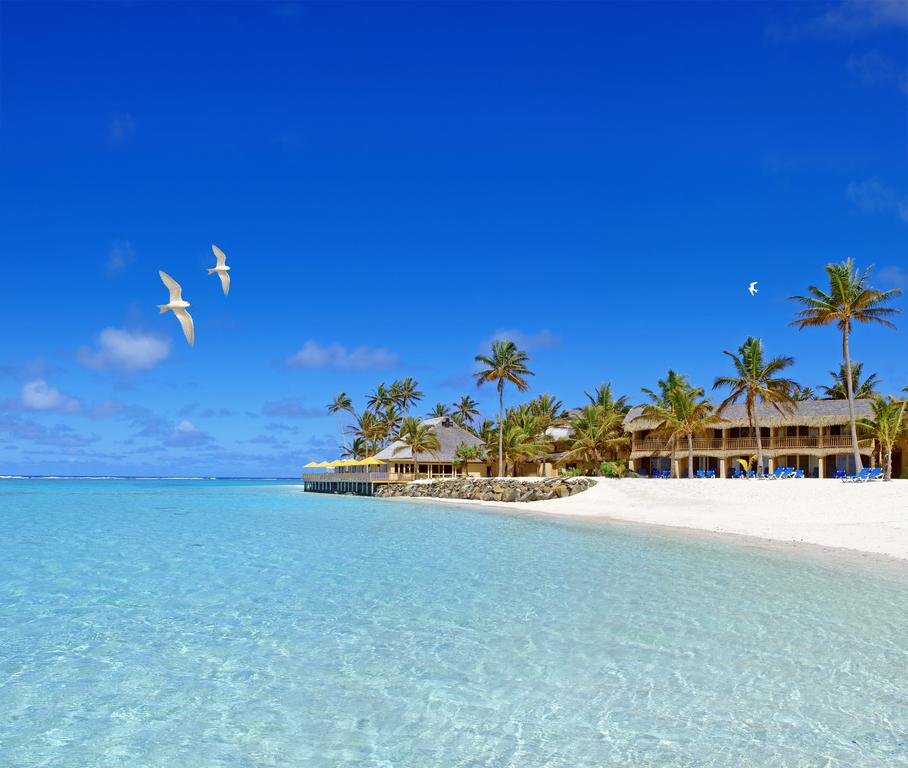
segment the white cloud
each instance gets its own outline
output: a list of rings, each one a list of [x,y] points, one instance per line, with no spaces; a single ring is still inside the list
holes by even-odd
[[[908,270],[893,265],[880,268],[876,276],[883,286],[891,285],[902,286],[908,286]]]
[[[171,432],[164,437],[164,443],[170,446],[193,446],[205,444],[210,441],[210,436],[206,433],[198,429],[189,419],[184,419],[175,426]]]
[[[386,368],[393,366],[398,359],[395,353],[385,348],[370,348],[362,346],[350,349],[336,343],[323,346],[312,340],[307,340],[298,351],[287,359],[287,364],[292,367],[315,368],[331,368],[344,370]]]
[[[129,113],[115,113],[108,128],[108,138],[113,143],[123,143],[129,139],[135,134],[136,128],[136,124],[134,119]]]
[[[35,379],[24,384],[21,393],[21,404],[25,409],[35,411],[58,411],[73,412],[78,410],[80,406],[79,401],[65,395],[58,390],[48,385],[44,379]]]
[[[98,369],[118,369],[131,371],[151,369],[168,357],[170,350],[170,340],[141,332],[109,327],[102,330],[97,339],[96,348],[81,348],[78,353],[78,359],[85,366]]]
[[[107,273],[111,275],[121,272],[128,266],[135,261],[135,250],[132,244],[127,240],[116,240],[113,244],[107,260]]]
[[[846,189],[846,196],[855,206],[864,211],[873,213],[888,212],[895,212],[902,221],[908,222],[908,196],[903,195],[893,188],[885,184],[878,178],[874,177],[861,182],[851,182]]]
[[[551,348],[560,345],[560,337],[545,328],[535,332],[526,332],[513,328],[497,330],[490,339],[483,343],[484,350],[494,341],[511,340],[519,347],[526,350]]]
[[[859,33],[889,27],[908,27],[908,4],[903,0],[843,0],[818,18],[815,23],[816,29],[849,34]]]

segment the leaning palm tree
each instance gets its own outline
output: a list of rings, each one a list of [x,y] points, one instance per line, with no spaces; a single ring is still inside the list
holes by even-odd
[[[873,418],[859,421],[859,426],[879,441],[881,449],[885,480],[891,480],[892,470],[892,449],[894,445],[900,438],[908,433],[908,423],[905,418],[908,401],[896,399],[892,397],[885,398],[877,396],[871,404]]]
[[[448,416],[450,413],[449,407],[444,404],[439,402],[435,406],[432,411],[427,414],[427,418],[435,418]]]
[[[395,449],[394,453],[398,453],[406,449],[410,450],[413,462],[414,478],[418,473],[418,454],[423,453],[434,455],[440,448],[440,443],[432,426],[421,423],[417,417],[406,417],[401,426],[397,438],[401,444]]]
[[[713,412],[713,405],[704,398],[704,389],[687,386],[683,388],[677,387],[667,390],[665,400],[644,406],[642,415],[657,422],[657,431],[667,435],[674,443],[686,437],[688,449],[688,477],[693,479],[693,436],[698,433],[721,421]]]
[[[393,403],[386,406],[378,416],[380,422],[382,426],[382,434],[383,442],[387,441],[393,435],[398,431],[403,418],[400,409]]]
[[[869,399],[878,395],[877,387],[880,383],[877,373],[871,373],[862,381],[863,362],[851,361],[851,386],[854,399]],[[846,367],[844,363],[840,365],[838,372],[830,370],[829,374],[833,380],[832,386],[820,386],[824,394],[824,399],[841,400],[847,399],[848,387],[846,381]]]
[[[900,294],[900,289],[881,291],[868,286],[872,266],[862,273],[856,268],[851,258],[839,264],[827,264],[825,268],[829,282],[828,292],[814,286],[808,286],[809,296],[791,296],[792,300],[798,301],[804,308],[795,314],[797,319],[791,324],[801,329],[834,324],[842,331],[842,349],[846,372],[846,380],[852,447],[856,471],[863,469],[858,444],[854,400],[852,388],[852,368],[849,345],[850,335],[854,324],[876,323],[892,328],[896,327],[888,318],[898,313],[898,309],[885,305]]]
[[[343,446],[346,450],[347,444],[341,413],[345,411],[352,414],[352,401],[344,392],[340,392],[335,397],[333,401],[327,405],[328,413],[337,414],[338,424],[341,434]]]
[[[367,457],[368,453],[368,448],[365,441],[361,437],[356,437],[349,446],[345,447],[341,457],[345,459],[361,460]]]
[[[478,386],[488,382],[495,382],[499,396],[499,453],[498,478],[502,478],[504,456],[503,445],[504,419],[504,409],[503,398],[505,383],[513,383],[521,393],[530,389],[525,377],[535,375],[526,366],[528,359],[526,353],[518,349],[514,342],[509,340],[497,340],[492,343],[491,355],[476,355],[475,361],[485,367],[474,374]]]
[[[472,424],[474,420],[479,414],[477,407],[478,403],[468,395],[464,395],[461,399],[453,404],[455,419],[462,425]]]
[[[418,382],[414,381],[411,377],[394,382],[391,388],[391,393],[394,400],[400,409],[406,412],[423,398],[424,394],[418,390]]]
[[[768,360],[764,358],[762,340],[748,337],[736,354],[728,351],[723,351],[733,362],[734,376],[716,377],[713,390],[723,387],[730,387],[730,394],[719,406],[717,415],[721,416],[727,407],[743,398],[750,428],[756,433],[757,465],[759,472],[763,466],[763,449],[757,408],[758,402],[767,405],[783,416],[791,413],[796,409],[790,392],[798,386],[793,380],[777,375],[794,363],[794,358],[786,356],[779,356]]]

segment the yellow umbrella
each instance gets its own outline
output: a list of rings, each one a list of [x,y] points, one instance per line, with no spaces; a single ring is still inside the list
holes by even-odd
[[[342,460],[340,465],[345,467],[350,466],[357,466],[361,463],[355,460],[350,459],[346,460]]]
[[[324,463],[324,467],[333,468],[343,466],[343,461],[339,460],[333,460],[335,461]]]
[[[385,462],[381,461],[374,457],[370,457],[363,460],[359,463],[365,466],[371,466],[384,464]]]
[[[322,461],[315,464],[316,467],[322,468],[326,468],[331,465],[326,461]]]
[[[311,461],[303,466],[305,467],[303,468],[316,468],[321,466],[321,464],[317,462],[313,461]]]

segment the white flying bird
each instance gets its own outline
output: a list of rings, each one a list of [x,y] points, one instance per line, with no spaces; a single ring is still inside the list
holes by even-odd
[[[167,274],[163,271],[159,271],[160,278],[169,291],[169,303],[165,305],[157,305],[162,314],[171,309],[180,322],[185,336],[190,346],[194,346],[194,326],[192,318],[186,310],[191,304],[183,300],[181,293],[181,286]]]
[[[758,292],[757,287],[756,289],[757,283],[758,282],[754,281],[749,284],[748,290],[752,296],[755,296]]]
[[[228,272],[231,268],[226,265],[226,255],[216,245],[212,244],[211,248],[216,257],[216,267],[207,270],[209,275],[216,272],[220,279],[222,286],[224,295],[227,296],[230,288],[230,278]]]

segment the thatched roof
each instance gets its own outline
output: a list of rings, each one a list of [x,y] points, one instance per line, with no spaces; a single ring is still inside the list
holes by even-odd
[[[846,400],[817,400],[797,402],[793,411],[789,414],[781,415],[774,409],[763,404],[758,405],[756,415],[761,427],[803,426],[816,427],[849,423],[848,404]],[[729,405],[721,415],[722,421],[715,424],[715,428],[747,427],[749,424],[744,403]],[[627,432],[654,429],[659,425],[655,420],[642,418],[643,406],[634,406],[624,419],[624,427]],[[858,419],[872,416],[871,406],[872,400],[855,400],[855,411]]]
[[[434,433],[440,444],[440,449],[433,454],[425,453],[419,453],[415,459],[424,462],[439,462],[450,463],[456,458],[455,451],[460,444],[464,443],[470,446],[483,445],[483,441],[468,431],[460,427],[448,417],[437,417],[421,420],[422,424],[431,425]],[[409,461],[413,458],[410,449],[399,441],[395,441],[377,454],[375,458],[386,462],[401,461]]]

